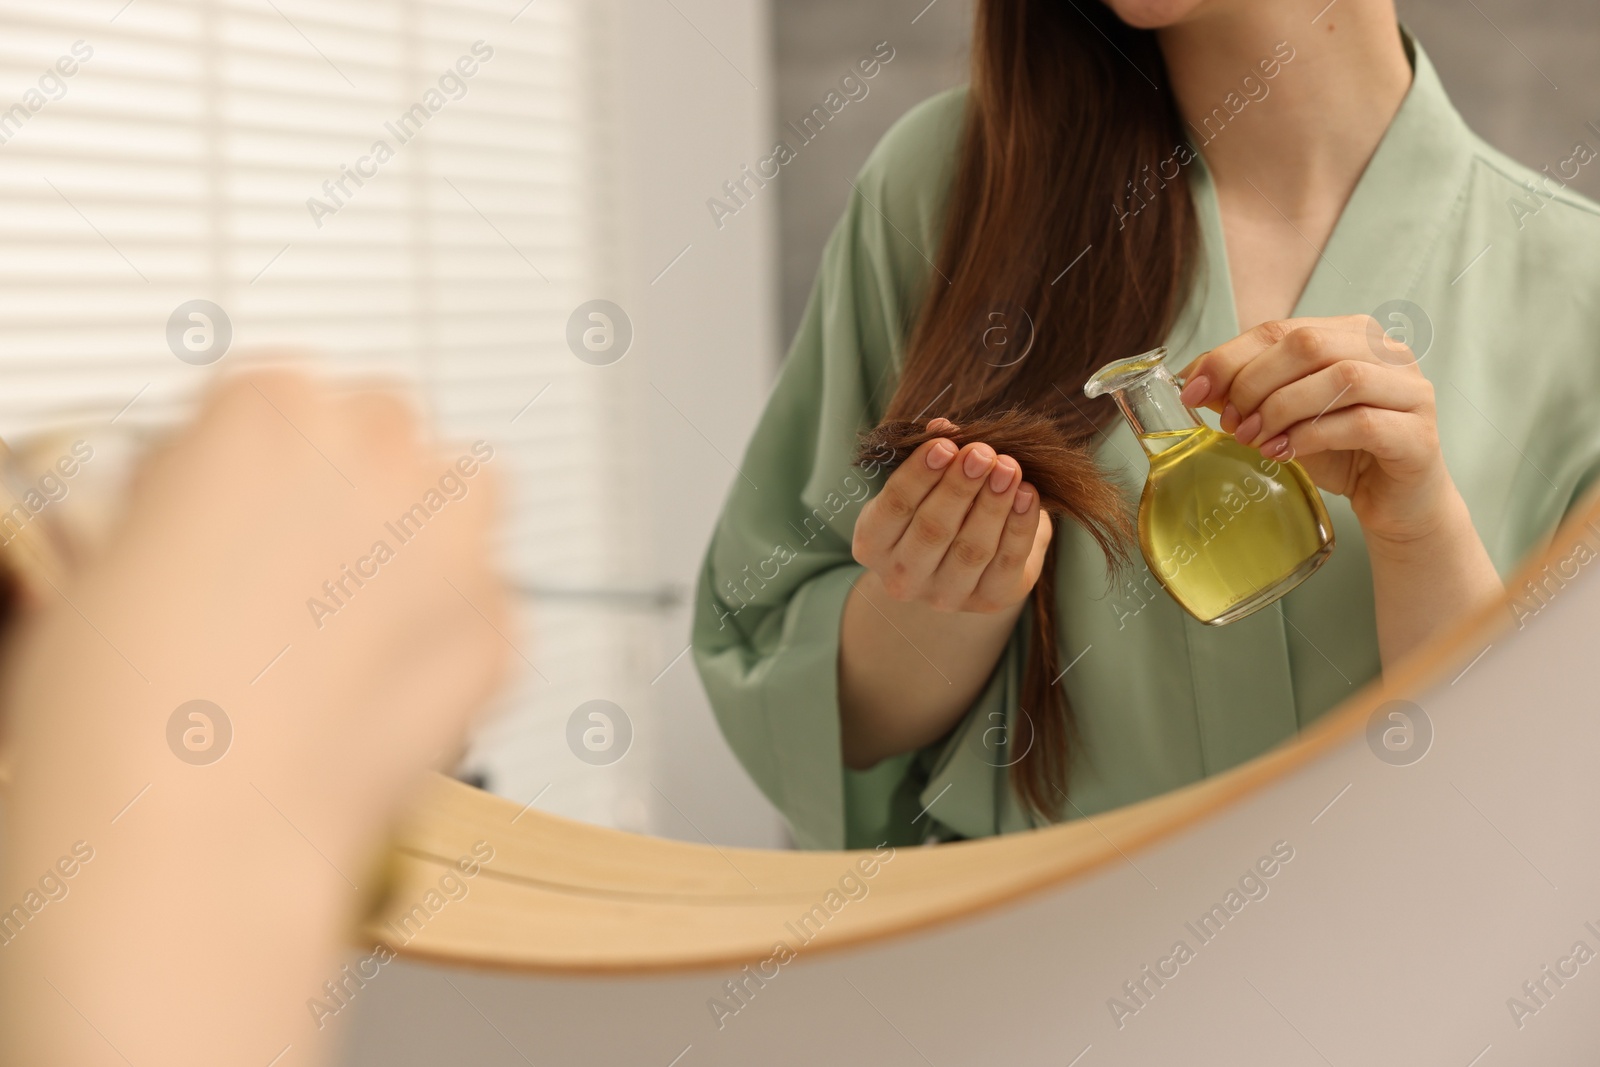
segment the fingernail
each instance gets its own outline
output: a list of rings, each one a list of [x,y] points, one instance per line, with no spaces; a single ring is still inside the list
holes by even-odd
[[[1239,414],[1231,402],[1224,406],[1220,419],[1220,423],[1224,432],[1232,433],[1239,424]]]
[[[1009,489],[1019,469],[1013,460],[1006,456],[998,462],[990,476],[989,487],[994,493],[1002,493]]]
[[[1018,491],[1014,499],[1013,506],[1014,513],[1024,514],[1031,508],[1034,498],[1033,490],[1025,486]]]
[[[1238,425],[1234,435],[1239,442],[1247,445],[1251,444],[1262,428],[1263,419],[1259,413],[1255,413]]]
[[[995,460],[996,454],[989,446],[980,444],[972,449],[968,454],[964,462],[964,473],[970,478],[977,478],[986,474]]]
[[[1201,406],[1209,396],[1210,390],[1209,378],[1203,374],[1189,380],[1182,389],[1180,397],[1185,406],[1194,407]]]
[[[945,468],[957,454],[958,450],[952,442],[942,439],[935,442],[926,455],[927,464],[931,469],[938,470]]]
[[[1289,443],[1287,435],[1281,434],[1260,445],[1260,450],[1263,454],[1282,458],[1288,451]]]

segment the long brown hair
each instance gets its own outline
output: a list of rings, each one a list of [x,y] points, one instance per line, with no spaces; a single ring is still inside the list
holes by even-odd
[[[1088,375],[1102,363],[1160,345],[1182,304],[1197,237],[1195,217],[1181,165],[1163,167],[1186,141],[1153,33],[1128,27],[1097,0],[978,0],[967,116],[935,272],[911,335],[902,374],[887,406],[879,439],[904,445],[927,417],[944,416],[967,430],[1006,414],[1026,413],[1043,418],[1013,422],[1005,436],[1028,479],[1058,488],[1040,499],[1086,527],[1113,561],[1127,542],[1127,504],[1092,459],[1091,442],[1117,416],[1110,400],[1088,401],[1080,393]],[[1010,770],[1019,798],[1034,812],[1054,817],[1064,799],[1074,734],[1071,712],[1057,678],[1053,545],[1032,596],[1029,648],[1020,702],[1035,736],[1013,740],[1028,749]],[[1009,335],[1006,350],[989,343],[997,325]]]

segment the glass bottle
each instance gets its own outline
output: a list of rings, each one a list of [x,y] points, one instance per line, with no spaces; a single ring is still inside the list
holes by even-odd
[[[1179,385],[1164,365],[1165,347],[1107,364],[1091,377],[1083,390],[1089,398],[1111,393],[1149,456],[1149,472],[1140,501],[1137,526],[1142,553],[1156,579],[1185,610],[1206,625],[1224,625],[1244,617],[1277,600],[1310,576],[1332,554],[1335,533],[1318,489],[1298,462],[1275,460],[1206,425],[1181,401]]]

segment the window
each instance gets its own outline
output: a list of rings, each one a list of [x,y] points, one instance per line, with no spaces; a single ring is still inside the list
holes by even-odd
[[[597,62],[606,9],[583,0],[538,0],[523,7],[486,0],[9,0],[0,52],[0,435],[13,440],[60,424],[158,426],[180,417],[208,378],[229,362],[205,363],[217,349],[305,344],[339,370],[399,372],[414,380],[447,434],[494,443],[509,507],[504,556],[508,572],[541,605],[517,644],[529,664],[503,715],[484,730],[471,761],[500,790],[527,801],[550,780],[584,770],[565,750],[565,719],[604,680],[656,655],[653,615],[596,611],[586,596],[636,584],[642,532],[617,514],[627,497],[640,395],[635,378],[576,359],[566,340],[568,318],[579,304],[605,294],[613,272],[603,64]],[[619,779],[588,775],[581,787],[552,793],[557,811],[614,822]]]

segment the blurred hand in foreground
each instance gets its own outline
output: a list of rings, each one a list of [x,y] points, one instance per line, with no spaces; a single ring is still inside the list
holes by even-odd
[[[76,574],[58,576],[7,642],[0,709],[10,781],[3,795],[6,825],[0,892],[0,1062],[23,1064],[311,1064],[334,1051],[305,1008],[336,971],[362,903],[373,890],[383,834],[418,775],[454,754],[470,718],[501,682],[510,648],[510,601],[492,568],[493,448],[483,443],[445,449],[433,443],[400,395],[378,389],[337,391],[295,370],[260,370],[222,383],[193,423],[143,461],[111,538]]]

